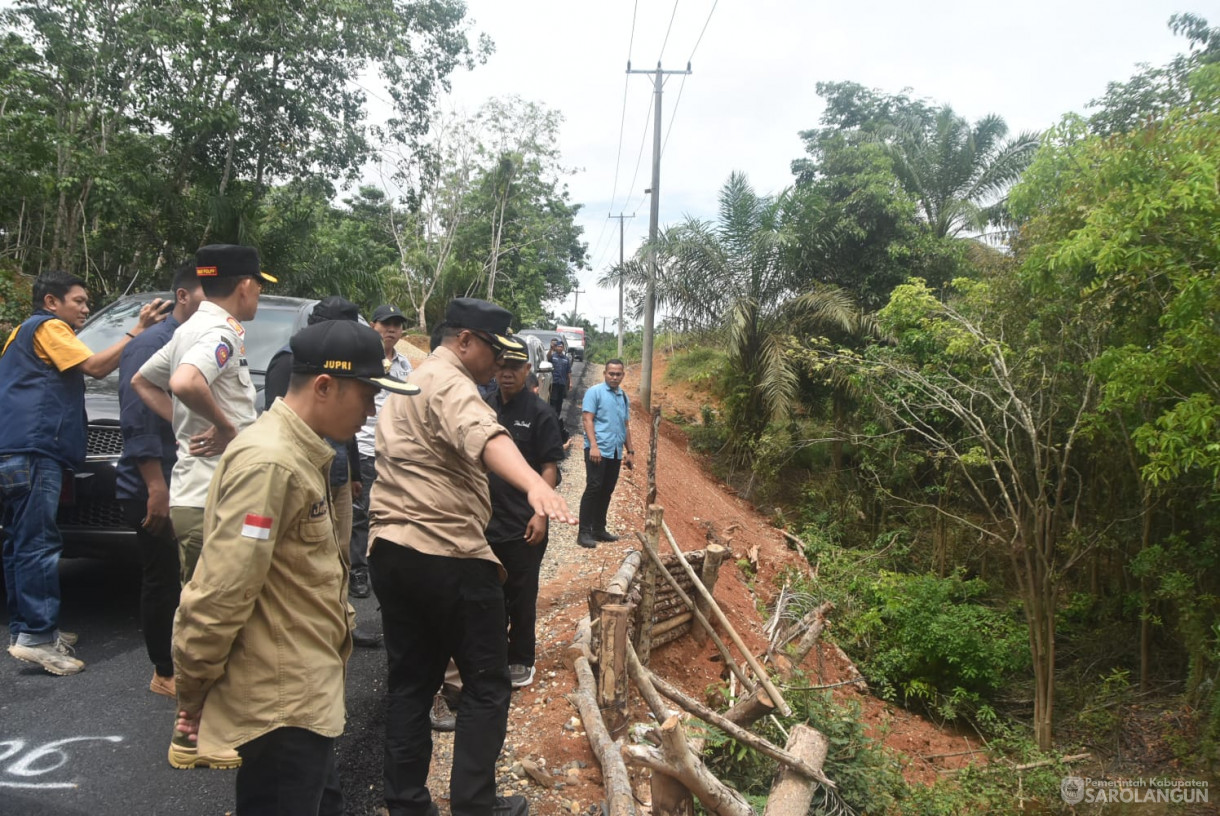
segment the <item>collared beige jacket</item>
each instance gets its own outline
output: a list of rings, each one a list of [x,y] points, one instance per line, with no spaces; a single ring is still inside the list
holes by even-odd
[[[348,554],[339,546],[327,475],[334,450],[279,399],[255,423],[237,436],[221,459],[208,494],[202,554],[192,580],[184,587],[174,626],[173,652],[179,707],[192,713],[203,707],[197,748],[203,753],[240,746],[280,726],[301,727],[332,738],[342,733],[345,719],[344,696],[346,662],[350,654],[354,612],[348,601]]]

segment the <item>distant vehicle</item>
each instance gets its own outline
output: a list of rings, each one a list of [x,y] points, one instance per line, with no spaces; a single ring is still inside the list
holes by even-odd
[[[556,331],[560,334],[573,358],[583,362],[585,349],[585,333],[583,328],[567,326],[557,326]]]
[[[536,335],[517,332],[526,343],[533,372],[539,380],[539,397],[545,402],[549,402],[553,379],[552,371],[554,366],[546,358],[549,347],[549,339],[545,344]]]
[[[116,470],[123,446],[119,421],[118,370],[102,380],[86,379],[86,410],[88,421],[87,453],[85,463],[73,478],[64,480],[57,520],[64,542],[63,557],[113,557],[120,554],[131,555],[134,551],[134,533],[125,523],[115,492]],[[284,346],[296,331],[305,326],[316,300],[266,295],[260,297],[256,318],[242,323],[246,330],[246,353],[257,391],[256,406],[261,410],[266,369],[271,357]],[[133,325],[142,306],[153,299],[173,297],[169,292],[150,292],[123,297],[91,316],[77,336],[94,351],[109,347]]]

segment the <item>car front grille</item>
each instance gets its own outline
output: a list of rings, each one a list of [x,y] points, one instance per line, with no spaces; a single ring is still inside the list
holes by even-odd
[[[87,459],[112,458],[117,458],[121,456],[123,448],[123,441],[120,427],[111,425],[90,425],[88,429],[87,444]]]
[[[75,505],[60,505],[57,516],[57,524],[61,527],[114,528],[127,529],[121,506],[116,500],[99,500],[97,501],[85,501]]]

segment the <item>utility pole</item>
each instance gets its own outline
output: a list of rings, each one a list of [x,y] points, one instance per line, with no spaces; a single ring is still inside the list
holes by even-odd
[[[655,71],[633,71],[628,62],[627,73],[654,74],[654,123],[653,156],[649,234],[650,249],[649,272],[645,295],[642,362],[641,370],[640,397],[645,413],[651,413],[651,391],[653,340],[655,301],[655,284],[657,273],[656,243],[658,234],[660,166],[662,144],[661,135],[662,116],[661,109],[664,75],[691,74],[691,67],[689,61],[685,71],[663,71],[659,60]]]
[[[621,214],[617,216],[608,216],[608,218],[620,220],[620,256],[619,273],[618,336],[617,356],[622,359],[624,336],[624,294],[623,265],[625,261],[624,254],[624,218],[634,218],[634,214],[630,216]]]
[[[574,300],[573,319],[574,324],[579,317],[578,304],[579,295],[585,293],[585,290],[573,290],[575,296]]]

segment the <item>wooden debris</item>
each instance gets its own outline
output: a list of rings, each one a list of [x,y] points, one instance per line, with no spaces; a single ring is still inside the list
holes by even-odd
[[[541,786],[548,789],[553,787],[554,783],[554,778],[543,768],[538,764],[529,759],[522,759],[520,764],[527,775]]]
[[[678,716],[670,716],[660,727],[657,732],[661,741],[661,748],[638,745],[627,745],[622,748],[623,757],[627,762],[651,769],[655,774],[663,774],[679,781],[697,797],[706,810],[719,816],[757,816],[749,804],[740,793],[719,781],[689,748]]]
[[[681,551],[667,526],[662,521],[662,530],[672,549],[678,556],[679,563],[685,568],[694,581],[696,590],[703,596],[718,621],[742,654],[743,658],[753,671],[780,713],[785,716],[791,716],[791,709],[778,691],[771,682],[767,673],[758,663],[752,653],[746,646],[715,600],[693,573],[693,568],[681,557]],[[695,609],[697,619],[707,620]],[[715,635],[709,624],[706,628],[715,639]],[[743,676],[742,683],[748,683]]]
[[[781,767],[768,797],[763,816],[806,816],[817,788],[814,781],[790,767]],[[786,744],[786,751],[811,766],[821,770],[828,754],[828,744],[824,736],[815,729],[805,724],[798,724],[793,727]]]
[[[630,647],[627,637],[627,622],[632,608],[621,604],[605,605],[601,610],[601,636],[598,653],[598,704],[607,727],[612,737],[621,736],[627,726],[626,705],[628,685],[627,663],[627,651]]]
[[[584,657],[577,657],[574,667],[579,683],[573,693],[574,701],[580,713],[585,730],[595,757],[601,767],[609,816],[635,816],[634,799],[622,752],[622,742],[612,740],[603,722],[596,700],[596,682],[588,660]]]
[[[715,544],[709,544],[706,549],[700,576],[702,584],[707,590],[707,598],[711,596],[718,579],[719,568],[728,551],[725,547]],[[696,608],[706,616],[710,612],[707,600],[702,596],[696,598]],[[693,632],[694,641],[701,644],[706,642],[707,638],[705,630],[696,628]]]

